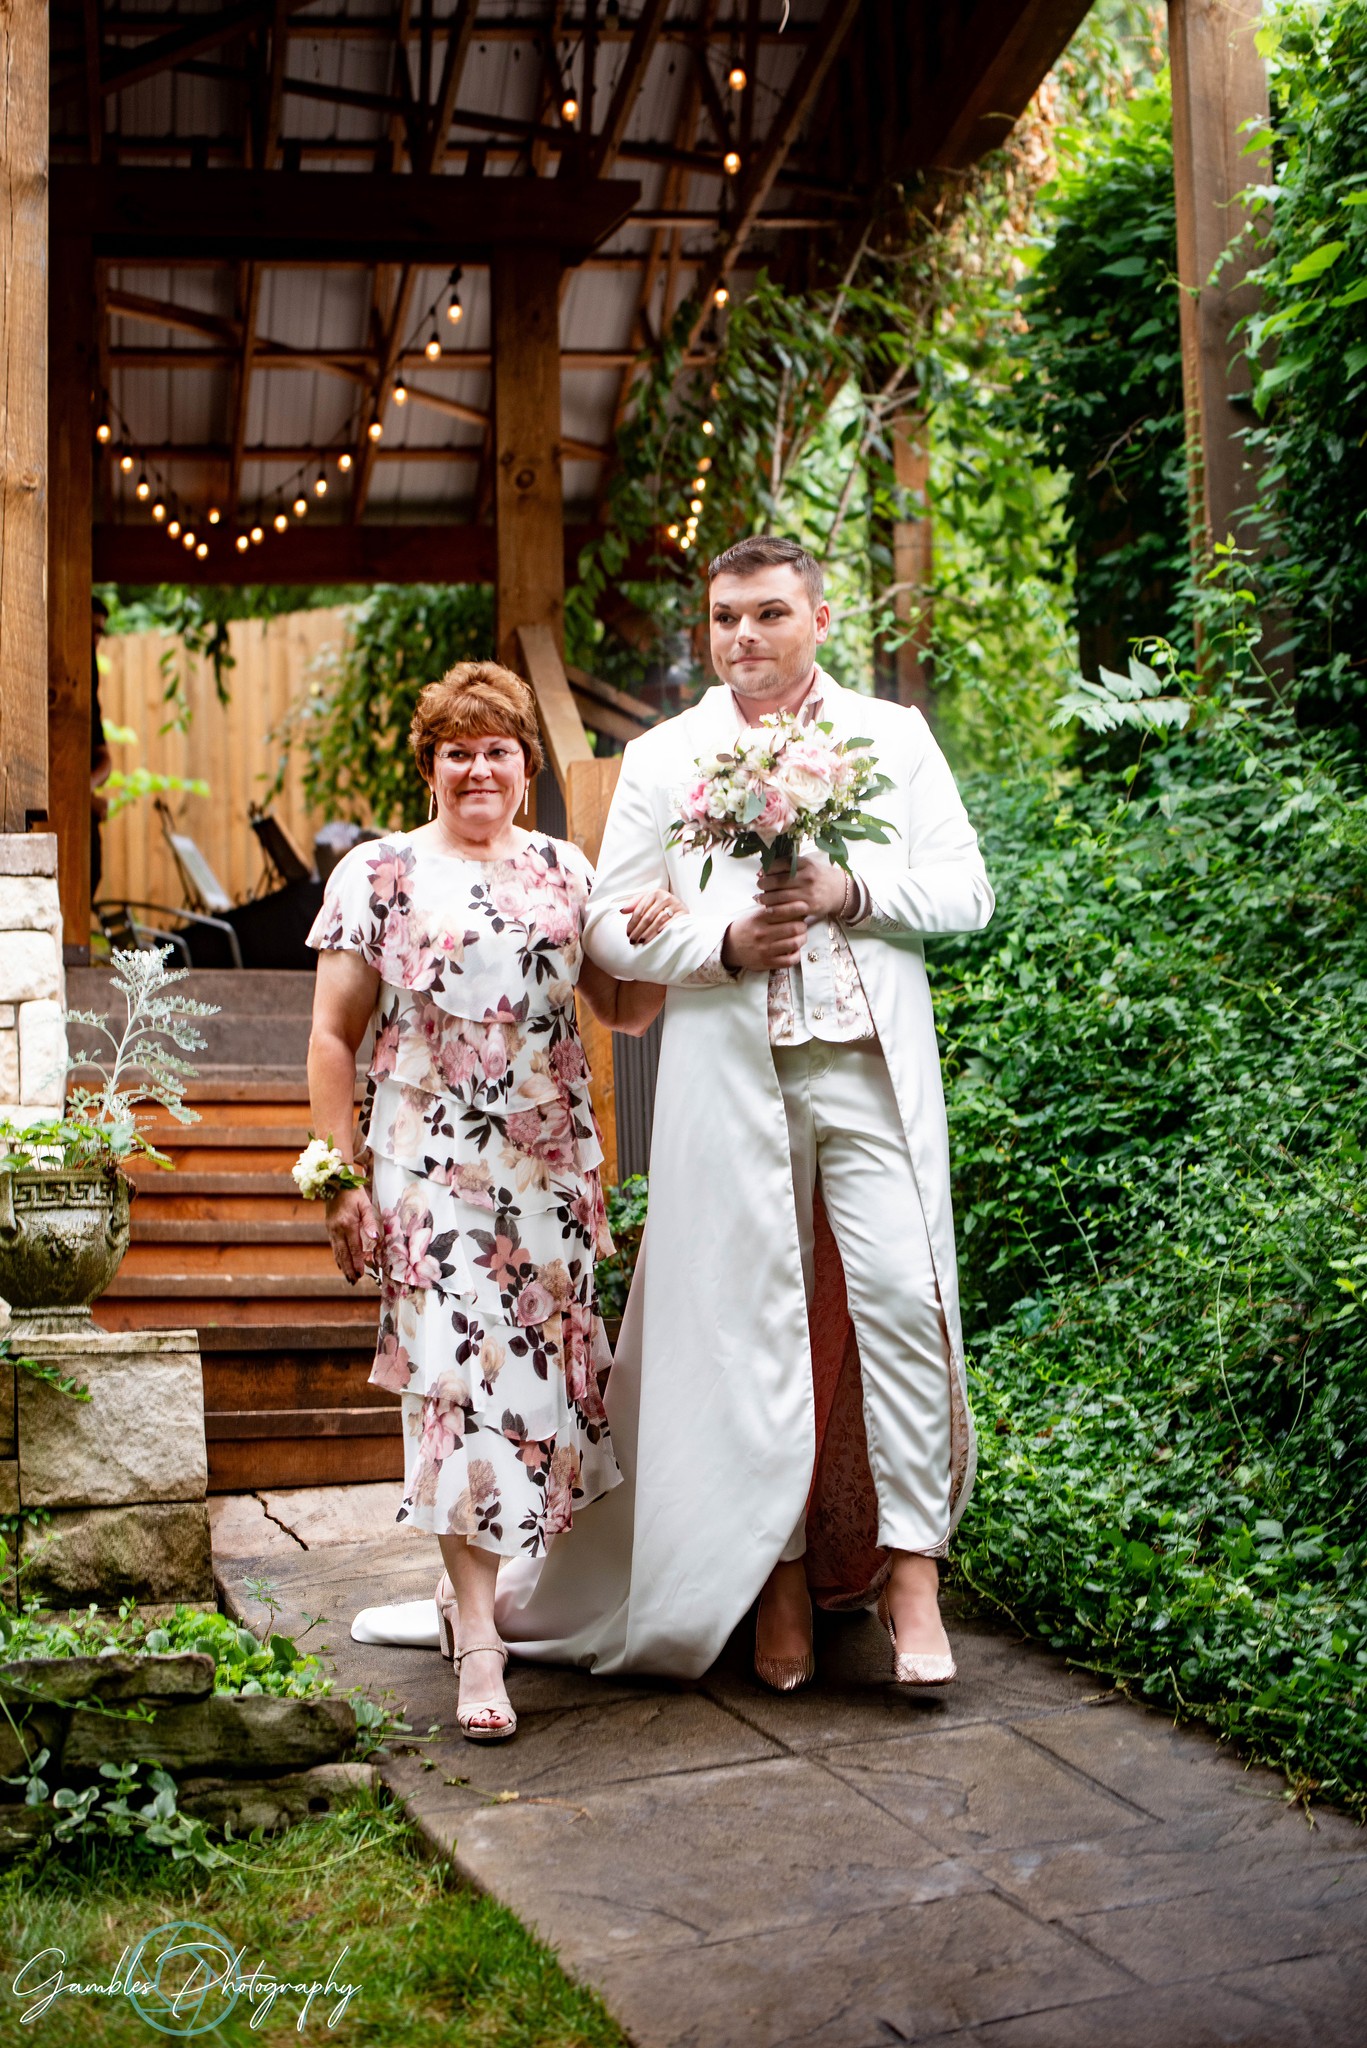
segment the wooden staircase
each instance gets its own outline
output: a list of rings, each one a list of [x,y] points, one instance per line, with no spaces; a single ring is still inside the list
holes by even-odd
[[[113,1284],[95,1307],[96,1321],[106,1329],[196,1328],[202,1353],[210,1490],[222,1492],[402,1478],[399,1406],[392,1394],[369,1386],[379,1291],[369,1280],[351,1289],[335,1269],[319,1205],[301,1199],[289,1171],[309,1133],[305,1062],[313,977],[306,974],[196,972],[185,986],[198,999],[219,1004],[221,1013],[201,1027],[210,1044],[195,1059],[201,1074],[186,1095],[202,1120],[187,1126],[159,1114],[147,1124],[149,1138],[174,1161],[174,1173],[135,1160],[131,1248]],[[109,978],[95,969],[67,974],[71,1007],[107,1011]]]

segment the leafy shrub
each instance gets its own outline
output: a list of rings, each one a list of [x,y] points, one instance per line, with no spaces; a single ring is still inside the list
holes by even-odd
[[[1249,346],[1255,369],[1255,404],[1265,423],[1250,436],[1267,463],[1264,486],[1279,545],[1274,564],[1283,595],[1297,617],[1301,667],[1314,670],[1304,690],[1307,706],[1320,716],[1367,715],[1367,434],[1367,126],[1361,113],[1367,93],[1367,4],[1362,0],[1336,0],[1336,4],[1283,9],[1262,33],[1271,53],[1275,203],[1255,217],[1261,309],[1249,324]]]
[[[600,1314],[606,1319],[619,1319],[623,1313],[637,1261],[646,1218],[648,1191],[647,1176],[630,1175],[620,1184],[609,1186],[605,1191],[608,1222],[615,1249],[611,1256],[598,1262],[595,1273]]]
[[[1367,1813],[1367,1548],[1359,1519],[1367,1478],[1367,1252],[1364,1003],[1367,999],[1367,806],[1360,767],[1331,734],[1297,736],[1286,711],[1253,716],[1206,704],[1191,733],[1147,739],[1137,767],[1068,784],[1038,773],[969,789],[1000,898],[993,926],[938,953],[937,1012],[945,1040],[966,1314],[976,1341],[976,1404],[987,1450],[958,1551],[968,1578],[1065,1648],[1148,1696],[1200,1715],[1310,1788]]]
[[[129,1602],[114,1619],[94,1609],[71,1613],[66,1620],[43,1619],[35,1602],[19,1614],[0,1609],[0,1663],[32,1658],[85,1657],[115,1651],[164,1654],[193,1652],[210,1656],[215,1664],[214,1691],[227,1694],[299,1697],[330,1692],[331,1684],[316,1657],[299,1649],[297,1641],[272,1631],[261,1638],[220,1613],[178,1605],[169,1619],[149,1625]]]
[[[1072,572],[1074,615],[1084,645],[1113,658],[1142,619],[1152,622],[1171,640],[1186,635],[1176,600],[1186,580],[1188,537],[1170,98],[1166,82],[1131,100],[1086,146],[1040,201],[1039,260],[1019,291],[1022,330],[1012,341],[1019,379],[999,409],[1006,425],[1036,438],[1044,461],[1066,475],[1063,519],[1055,544],[1054,575],[1063,583]]]

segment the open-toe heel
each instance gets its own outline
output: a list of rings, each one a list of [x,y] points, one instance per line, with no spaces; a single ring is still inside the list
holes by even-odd
[[[492,1697],[457,1705],[457,1723],[466,1739],[475,1742],[492,1742],[508,1739],[516,1733],[517,1717],[505,1693],[502,1697]],[[499,1655],[506,1667],[508,1649],[500,1643],[471,1644],[457,1652],[453,1658],[458,1682],[461,1664],[467,1656],[485,1651]],[[497,1725],[478,1727],[475,1723],[491,1715],[498,1717]]]

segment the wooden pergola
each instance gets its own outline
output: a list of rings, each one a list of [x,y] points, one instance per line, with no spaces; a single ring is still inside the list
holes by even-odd
[[[89,937],[90,596],[92,581],[492,581],[500,652],[531,675],[572,831],[591,840],[615,771],[591,757],[562,665],[566,564],[598,520],[604,479],[637,370],[686,298],[697,303],[690,348],[705,358],[719,294],[740,295],[759,264],[797,286],[826,275],[881,210],[964,170],[1005,137],[1086,12],[1086,0],[618,0],[53,0],[14,0],[0,17],[3,52],[3,493],[0,512],[0,832],[56,829],[68,958],[81,960]],[[1229,197],[1253,175],[1237,130],[1266,100],[1252,38],[1257,0],[1170,0],[1189,411],[1204,524],[1223,532],[1241,491],[1225,371],[1237,291],[1208,272],[1231,227]],[[896,536],[904,563],[926,560],[924,520]],[[906,483],[924,485],[924,458],[908,443]]]

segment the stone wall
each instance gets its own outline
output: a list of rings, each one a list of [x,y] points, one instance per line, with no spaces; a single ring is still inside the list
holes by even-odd
[[[61,914],[58,898],[56,837],[51,834],[4,834],[0,836],[0,1117],[23,1123],[37,1110],[60,1109],[64,1100],[67,1057]]]

